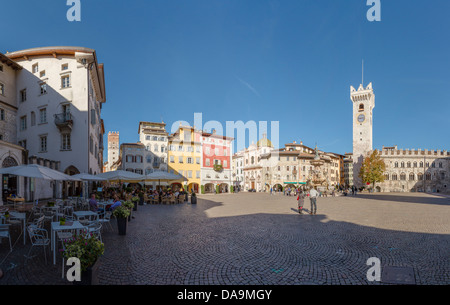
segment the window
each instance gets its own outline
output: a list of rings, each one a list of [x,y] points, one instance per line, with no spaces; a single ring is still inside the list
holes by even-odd
[[[152,138],[148,135],[146,137],[147,142],[148,141]]]
[[[161,147],[161,152],[164,153],[165,151],[165,147],[163,144]]]
[[[0,83],[0,95],[4,95],[5,91],[5,87],[4,84]]]
[[[427,180],[431,180],[431,174],[429,173],[427,173],[425,179]]]
[[[410,181],[414,181],[415,180],[415,176],[414,173],[410,173],[409,178]]]
[[[63,71],[68,70],[68,64],[62,64],[61,69]]]
[[[364,111],[364,104],[361,103],[359,106],[359,111]]]
[[[183,146],[181,145],[178,146],[178,151],[183,151]]]
[[[200,178],[200,171],[196,171],[196,178]]]
[[[170,163],[174,163],[175,161],[174,160],[174,156],[170,156]]]
[[[179,156],[179,163],[183,163],[183,157],[181,156]]]
[[[444,180],[445,178],[445,172],[441,172],[440,175],[441,175],[441,179]]]
[[[26,89],[24,89],[20,91],[21,102],[25,102],[27,99]]]
[[[188,178],[192,178],[192,170],[189,170],[188,173]]]
[[[154,151],[157,152],[158,150],[158,146],[156,143],[154,146]]]
[[[4,109],[0,109],[0,121],[4,121],[5,119],[5,113]]]
[[[392,174],[392,180],[395,181],[397,180],[397,174]]]
[[[420,172],[417,176],[417,177],[419,181],[423,180],[423,174],[421,173]]]
[[[414,162],[413,165],[414,168],[418,167],[417,166],[417,162]]]
[[[71,138],[70,133],[65,133],[61,135],[61,150],[70,150],[71,148]]]
[[[200,159],[198,156],[196,159],[196,164],[200,164]]]
[[[37,73],[39,70],[38,64],[37,63],[33,65],[32,66],[32,71],[33,73]]]
[[[65,75],[61,77],[61,87],[64,88],[69,88],[70,86],[70,75]]]
[[[152,162],[152,158],[151,155],[147,155],[146,160],[147,163],[151,163]]]
[[[398,161],[397,163],[396,161],[394,166],[397,168],[398,168]]]
[[[389,174],[385,174],[385,177],[384,177],[386,181],[389,181]]]
[[[89,142],[89,147],[90,153],[93,153],[93,138],[91,134]]]
[[[47,93],[47,85],[44,81],[44,83],[41,83],[40,86],[40,94],[42,95]]]
[[[0,72],[3,72],[3,65],[0,64]]]
[[[187,163],[189,164],[193,164],[193,159],[190,157],[187,158]]]
[[[27,121],[26,116],[22,116],[20,119],[20,129],[21,131],[26,130],[27,126]]]
[[[223,167],[225,167],[226,169],[227,165],[227,160],[224,160],[223,163]]]
[[[40,78],[45,77],[46,73],[45,74],[45,70],[44,70],[40,72],[40,77],[42,77]]]
[[[3,136],[4,135],[0,134],[0,141],[3,141]]]
[[[40,152],[47,152],[47,136],[40,136]]]
[[[442,168],[443,166],[442,162],[439,162],[439,168]]]
[[[207,158],[205,161],[205,164],[206,166],[210,166],[210,159]]]
[[[47,123],[46,108],[42,108],[44,109],[40,109],[39,113],[40,117],[40,124]]]

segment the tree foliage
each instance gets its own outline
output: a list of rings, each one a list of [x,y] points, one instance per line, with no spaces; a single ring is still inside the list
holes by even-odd
[[[364,158],[360,171],[359,176],[365,184],[370,182],[374,187],[376,182],[384,182],[384,174],[386,167],[384,161],[380,156],[377,150],[374,150],[370,155]]]

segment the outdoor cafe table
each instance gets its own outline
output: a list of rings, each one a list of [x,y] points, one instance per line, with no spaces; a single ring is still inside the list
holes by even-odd
[[[23,238],[24,246],[26,243],[26,236],[25,232],[26,224],[26,213],[21,213],[13,211],[11,211],[9,212],[10,218],[10,220],[21,220],[23,224],[22,229]]]
[[[81,230],[85,229],[85,225],[84,227],[79,221],[69,221],[71,222],[66,221],[65,225],[61,225],[59,221],[57,222],[52,222],[51,225],[51,248],[53,252],[53,263],[56,264],[56,245],[57,243],[56,238],[56,234],[58,231],[73,230],[77,230],[77,234],[79,234],[80,230]]]
[[[73,216],[74,214],[77,218],[77,219],[81,217],[84,217],[89,216],[87,217],[93,216],[97,216],[99,215],[95,212],[91,211],[75,211],[77,212],[73,212]]]

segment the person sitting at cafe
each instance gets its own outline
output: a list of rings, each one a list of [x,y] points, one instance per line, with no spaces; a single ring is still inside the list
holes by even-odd
[[[113,210],[119,206],[121,206],[121,201],[120,201],[118,196],[117,195],[114,197],[114,201],[113,203],[109,208],[108,210],[111,211],[115,211]]]

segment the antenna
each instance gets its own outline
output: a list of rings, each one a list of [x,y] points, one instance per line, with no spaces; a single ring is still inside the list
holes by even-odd
[[[362,60],[362,84],[364,88],[364,60]]]

